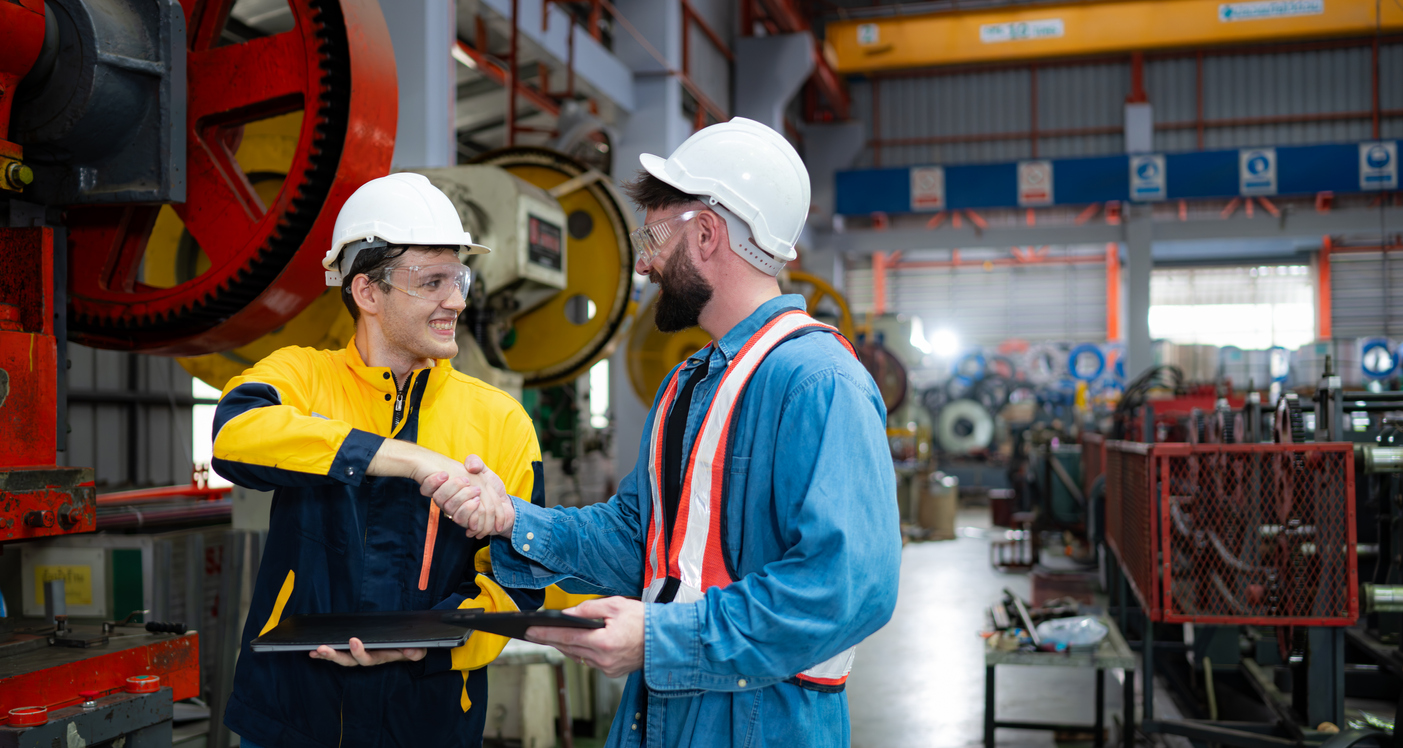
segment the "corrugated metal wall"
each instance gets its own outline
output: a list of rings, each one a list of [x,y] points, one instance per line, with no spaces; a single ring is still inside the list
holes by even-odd
[[[964,266],[953,268],[903,268],[887,273],[887,311],[919,316],[927,332],[942,328],[952,329],[963,343],[992,345],[1008,339],[1075,341],[1104,341],[1106,337],[1106,280],[1104,264],[1060,264],[1048,262],[1009,266]],[[845,275],[846,293],[855,314],[864,314],[873,308],[872,273],[870,267],[849,269]],[[1050,256],[1104,256],[1105,246],[1051,248]],[[965,250],[959,251],[963,263],[1008,257],[1008,250]],[[948,252],[906,253],[905,260],[949,260]]]
[[[856,167],[973,163],[1041,157],[1074,157],[1123,153],[1123,106],[1130,89],[1129,57],[892,74],[852,80],[853,115],[864,120],[869,142]],[[1145,84],[1156,122],[1155,149],[1168,152],[1259,146],[1360,141],[1373,137],[1373,41],[1364,39],[1231,54],[1215,51],[1146,55]],[[1403,44],[1392,42],[1379,47],[1379,101],[1380,119],[1380,138],[1403,137]]]
[[[185,484],[190,481],[192,436],[191,377],[174,359],[93,349],[70,343],[68,350],[69,367],[68,450],[59,456],[60,464],[94,467],[98,488]]]
[[[1393,294],[1403,288],[1403,255],[1376,252],[1372,253],[1348,253],[1332,254],[1330,258],[1331,311],[1332,336],[1345,338],[1378,336],[1395,337],[1403,336],[1403,303],[1394,298]]]

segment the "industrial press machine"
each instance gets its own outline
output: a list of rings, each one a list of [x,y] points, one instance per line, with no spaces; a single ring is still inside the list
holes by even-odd
[[[1121,626],[1139,634],[1143,666],[1143,732],[1179,735],[1219,745],[1396,745],[1371,719],[1346,714],[1345,697],[1397,705],[1403,690],[1403,656],[1399,636],[1403,571],[1403,495],[1400,491],[1403,443],[1392,415],[1403,411],[1403,391],[1346,391],[1329,363],[1315,391],[1283,393],[1272,408],[1254,391],[1241,400],[1183,389],[1179,372],[1161,366],[1128,386],[1110,439],[1092,433],[1082,438],[1083,470],[1101,475],[1102,490],[1091,492],[1089,512],[1103,514],[1109,590]],[[1187,720],[1156,719],[1153,695],[1156,674],[1168,682]],[[1178,396],[1147,398],[1152,387]]]
[[[375,0],[289,0],[290,27],[260,30],[232,0],[14,0],[0,3],[0,545],[35,549],[101,530],[93,467],[58,465],[67,435],[65,371],[68,345],[177,357],[192,374],[217,387],[273,350],[288,345],[341,348],[354,332],[336,290],[325,288],[320,262],[342,203],[361,183],[389,173],[397,122],[395,61],[384,18]],[[563,154],[604,125],[561,121],[562,139],[543,147],[516,147],[485,154],[471,165],[421,170],[453,199],[468,230],[497,250],[476,262],[468,309],[461,318],[459,368],[515,393],[572,382],[612,350],[628,329],[636,304],[629,233],[633,219],[606,174]],[[201,694],[200,634],[179,623],[85,618],[74,594],[102,595],[101,581],[76,568],[37,586],[47,603],[42,616],[23,617],[17,599],[0,620],[0,747],[121,741],[130,746],[170,745],[173,702],[204,695],[217,702],[228,693]],[[237,597],[224,597],[215,667],[231,671]],[[226,554],[225,566],[257,567],[257,541]],[[237,594],[237,579],[221,589]]]

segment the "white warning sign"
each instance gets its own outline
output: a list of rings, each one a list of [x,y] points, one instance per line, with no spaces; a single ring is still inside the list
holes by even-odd
[[[1365,191],[1380,190],[1396,190],[1399,185],[1399,175],[1397,145],[1396,141],[1366,142],[1359,145],[1360,188]]]
[[[1051,161],[1043,160],[1018,162],[1018,204],[1023,207],[1052,205],[1054,201],[1053,184],[1053,166]]]
[[[1130,175],[1130,198],[1135,201],[1161,201],[1167,198],[1166,163],[1165,156],[1158,154],[1132,155],[1129,160]]]
[[[1273,195],[1277,193],[1277,161],[1275,148],[1262,148],[1258,149],[1242,149],[1239,153],[1240,194],[1245,196],[1260,195]]]
[[[915,212],[944,210],[946,206],[944,172],[943,167],[934,166],[932,167],[915,167],[910,170],[910,211]]]

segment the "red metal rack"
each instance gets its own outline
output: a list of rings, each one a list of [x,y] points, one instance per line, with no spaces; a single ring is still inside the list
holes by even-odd
[[[1150,621],[1174,623],[1335,626],[1351,626],[1358,618],[1353,446],[1349,443],[1204,445],[1176,443],[1149,444],[1113,441],[1106,443],[1107,539]]]

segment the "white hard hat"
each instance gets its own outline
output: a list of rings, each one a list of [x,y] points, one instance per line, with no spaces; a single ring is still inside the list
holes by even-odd
[[[390,244],[458,247],[460,260],[468,255],[490,252],[487,247],[473,243],[470,234],[464,231],[458,211],[449,198],[423,175],[414,173],[396,173],[366,182],[348,198],[339,212],[333,231],[333,242],[323,261],[328,286],[340,286],[344,277],[350,273],[356,254],[366,248]]]
[[[753,265],[774,276],[797,255],[794,247],[804,226],[810,208],[811,190],[808,172],[796,151],[785,138],[764,124],[740,117],[710,126],[693,134],[666,159],[643,153],[639,159],[648,173],[686,193],[701,196],[715,209],[718,203],[726,209],[717,212],[727,219],[732,248]]]

